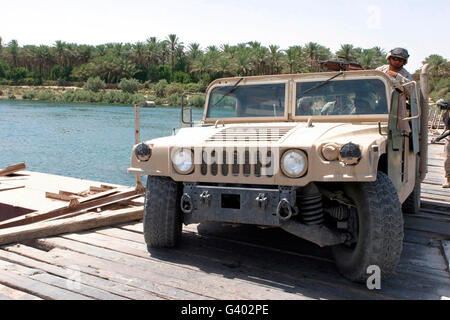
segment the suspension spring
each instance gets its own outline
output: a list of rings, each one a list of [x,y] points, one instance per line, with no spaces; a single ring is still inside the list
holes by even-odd
[[[319,193],[312,193],[305,195],[299,195],[297,202],[300,210],[303,223],[310,225],[318,225],[323,223],[324,221],[322,202],[322,195]]]

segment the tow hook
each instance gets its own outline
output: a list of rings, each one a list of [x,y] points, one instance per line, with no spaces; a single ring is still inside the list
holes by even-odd
[[[192,213],[193,207],[192,201],[190,196],[186,193],[184,193],[181,198],[180,205],[183,212],[183,213],[188,214]]]
[[[284,221],[288,220],[291,218],[293,214],[292,207],[288,199],[284,198],[280,200],[278,204],[276,213],[279,218]]]

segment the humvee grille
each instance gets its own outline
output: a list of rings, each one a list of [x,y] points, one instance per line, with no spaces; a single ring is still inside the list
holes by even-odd
[[[269,161],[262,162],[261,152],[257,151],[252,154],[250,149],[243,149],[245,150],[223,151],[220,153],[213,150],[207,151],[203,151],[202,163],[200,166],[200,173],[204,176],[208,175],[217,176],[217,175],[228,176],[228,175],[249,177],[250,176],[261,177],[263,168],[267,168],[266,176],[272,177],[273,173],[269,171],[273,162],[272,157],[272,153],[270,150],[266,151],[266,156]],[[222,154],[222,158],[220,158],[220,154]]]
[[[208,139],[206,142],[277,142],[293,129],[297,125],[295,124],[291,125],[285,125],[266,127],[231,127],[225,128]]]

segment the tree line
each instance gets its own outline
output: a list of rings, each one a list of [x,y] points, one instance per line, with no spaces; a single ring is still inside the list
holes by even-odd
[[[129,43],[108,43],[94,46],[90,45],[70,43],[58,40],[52,46],[42,45],[20,45],[16,39],[4,44],[0,36],[0,84],[12,85],[16,84],[37,85],[47,84],[66,85],[73,83],[83,83],[91,78],[98,77],[107,84],[113,87],[120,83],[122,79],[137,79],[141,84],[156,83],[162,80],[172,83],[202,83],[204,88],[210,81],[220,77],[313,72],[318,71],[318,61],[332,59],[357,62],[365,69],[373,69],[386,63],[386,53],[381,47],[362,48],[349,44],[343,44],[334,54],[329,48],[314,42],[291,46],[285,50],[276,45],[263,46],[258,40],[234,45],[224,44],[220,46],[212,45],[202,49],[199,43],[184,44],[176,34],[170,34],[164,39],[150,38],[143,42]],[[450,62],[441,56],[435,54],[429,56],[424,62],[432,63],[431,70],[433,80],[431,84],[436,86],[440,94],[448,95],[448,80],[450,73]],[[438,83],[442,79],[448,79],[442,83]],[[447,87],[447,92],[442,91]]]

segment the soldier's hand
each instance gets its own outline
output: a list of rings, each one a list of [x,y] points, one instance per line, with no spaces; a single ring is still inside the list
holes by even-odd
[[[431,141],[431,144],[433,144],[437,141],[436,140],[434,137]]]
[[[397,76],[397,72],[390,70],[386,72],[388,73],[387,74],[394,78],[398,77]]]

